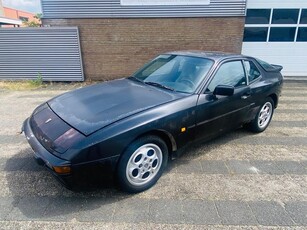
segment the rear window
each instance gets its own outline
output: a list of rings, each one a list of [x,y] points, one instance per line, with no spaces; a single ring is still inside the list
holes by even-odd
[[[268,63],[262,60],[256,58],[257,62],[267,71],[274,71],[277,69],[275,67]]]

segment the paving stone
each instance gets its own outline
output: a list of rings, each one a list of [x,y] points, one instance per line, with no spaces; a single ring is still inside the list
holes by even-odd
[[[307,88],[287,86],[295,98],[291,99],[291,93],[285,91],[280,104],[284,110],[278,110],[270,126],[275,128],[266,133],[258,135],[250,135],[245,131],[239,130],[216,140],[192,149],[187,162],[179,158],[169,167],[171,173],[165,175],[155,187],[138,195],[122,197],[122,193],[115,192],[113,187],[109,192],[105,190],[79,194],[67,190],[31,158],[32,152],[23,135],[14,135],[19,130],[21,121],[33,111],[34,107],[51,94],[46,95],[46,90],[21,92],[7,91],[1,95],[0,113],[2,117],[0,139],[0,149],[2,154],[0,160],[0,229],[164,229],[281,229],[288,230],[292,229],[305,230],[307,225],[306,196],[306,174],[307,166],[306,155],[307,145],[305,132],[298,132],[307,127],[307,116],[302,115],[307,111],[306,96]],[[234,175],[230,175],[225,163],[227,159],[232,160],[239,159],[232,164]],[[300,110],[295,110],[295,106],[287,103],[294,101],[299,96]],[[273,202],[280,199],[285,205]],[[176,174],[175,164],[181,175]],[[207,160],[199,161],[199,159],[212,159],[212,161]],[[298,127],[292,132],[291,127]],[[54,91],[54,95],[62,92]],[[289,133],[289,137],[281,136]],[[216,153],[220,157],[212,157]],[[262,175],[251,174],[256,172]],[[268,201],[259,201],[261,198]]]
[[[24,163],[25,163],[23,167],[20,169],[23,171],[41,171],[45,170],[45,168],[37,163],[37,162],[34,157],[35,156],[30,156],[32,157],[24,158]]]
[[[190,160],[192,161],[184,160],[177,160],[176,163],[176,168],[178,172],[183,173],[201,173],[202,171],[201,165],[199,161]]]
[[[275,113],[273,114],[278,113],[276,114],[281,113],[285,113],[287,114],[292,113],[290,114],[295,113],[307,113],[307,109],[298,109],[300,110],[292,109],[279,109],[273,112]],[[287,96],[293,96],[296,94],[287,94]]]
[[[218,212],[222,220],[222,223],[226,225],[257,225],[257,222],[247,203],[239,201],[215,201],[216,204]]]
[[[257,174],[258,172],[258,170],[254,167],[247,161],[229,160],[231,161],[227,161],[226,164],[228,167],[231,173],[240,174]]]
[[[161,199],[159,200],[150,200],[149,207],[149,222],[159,223],[174,224],[178,224],[185,223],[184,214],[182,208],[181,201],[179,200],[171,200]]]
[[[149,217],[149,201],[145,199],[139,199],[133,198],[131,199],[123,200],[117,203],[114,213],[113,220],[117,222],[125,222],[134,223],[143,222],[147,222]]]
[[[215,205],[216,204],[212,201],[191,200],[184,200],[186,201],[182,201],[183,212],[186,220],[186,223],[193,224],[221,224],[221,220],[218,215]]]
[[[11,144],[15,144],[20,143],[25,141],[25,138],[23,136],[19,135],[0,135],[0,144],[5,145]]]
[[[54,197],[50,199],[50,202],[42,218],[43,220],[54,221],[70,221],[73,219],[77,219],[82,206],[85,204],[84,199],[83,199],[76,197],[64,197],[58,196],[60,197]]]
[[[286,137],[274,136],[270,136],[269,138],[265,136],[249,135],[245,135],[240,138],[236,139],[233,140],[232,144],[244,144],[249,143],[249,145],[280,145],[297,146],[301,145],[303,146],[307,146],[307,144],[306,137],[298,137],[292,136]],[[305,126],[306,128],[306,123]]]
[[[300,161],[300,164],[304,167],[305,173],[306,175],[307,173],[307,161]]]
[[[39,171],[43,170],[43,167],[39,165],[38,165],[33,156],[29,156],[31,157],[20,157],[4,158],[0,158],[0,170],[9,172],[12,171]]]
[[[298,162],[292,161],[278,161],[274,162],[286,173],[293,174],[307,174],[307,170],[303,165]]]
[[[24,158],[20,158],[13,157],[9,158],[0,158],[0,171],[14,171],[21,170],[24,166],[27,163],[24,160]]]
[[[307,121],[274,121],[274,117],[270,125],[270,126],[275,127],[306,127],[307,125]]]
[[[307,202],[305,201],[296,201],[294,202],[287,202],[285,206],[286,211],[290,214],[291,218],[298,224],[300,225],[307,226]]]
[[[91,222],[99,221],[103,221],[108,222],[112,221],[112,218],[114,214],[115,207],[117,203],[117,202],[121,202],[119,200],[112,198],[107,199],[103,198],[95,197],[90,197],[85,200],[82,204],[81,208],[76,218],[80,221],[93,221]]]
[[[11,197],[0,197],[0,220],[2,221],[6,219],[6,218],[16,205],[18,204],[19,200],[20,199],[15,199]]]
[[[307,101],[299,100],[291,100],[293,99],[290,100],[283,98],[281,99],[281,103],[286,104],[307,104]]]
[[[17,220],[22,221],[27,220],[40,219],[43,217],[44,213],[48,206],[50,202],[50,198],[48,197],[23,197],[13,209],[9,214],[6,219],[9,220]]]
[[[25,99],[31,98],[38,99],[38,95],[36,94],[30,94],[26,95],[18,96],[18,98]],[[44,97],[45,101],[46,101],[51,98],[55,96],[54,94],[49,94],[45,95],[40,95],[39,99],[42,100]]]
[[[254,161],[250,161],[250,164],[257,169],[258,173],[263,174],[269,174],[276,175],[280,175],[285,173],[274,161],[270,161],[252,160]]]
[[[228,174],[229,172],[226,166],[224,161],[217,161],[212,160],[208,161],[201,161],[202,168],[202,172],[205,174]]]
[[[269,226],[290,226],[294,225],[294,223],[281,205],[275,202],[269,201],[257,201],[253,202],[249,202],[249,206],[250,206],[260,225]]]

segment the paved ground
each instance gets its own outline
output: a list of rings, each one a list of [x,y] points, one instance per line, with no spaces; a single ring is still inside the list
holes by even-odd
[[[32,157],[31,151],[23,136],[17,134],[23,121],[37,105],[60,93],[64,90],[45,90],[16,92],[0,90],[0,112],[1,116],[0,131],[0,229],[103,229],[259,229],[307,229],[307,85],[296,83],[286,83],[281,100],[270,127],[263,133],[255,135],[243,130],[239,130],[204,145],[196,146],[180,158],[172,162],[166,173],[154,188],[137,195],[128,195],[120,192],[110,185],[92,191],[72,192],[57,183],[44,168],[37,166]]]

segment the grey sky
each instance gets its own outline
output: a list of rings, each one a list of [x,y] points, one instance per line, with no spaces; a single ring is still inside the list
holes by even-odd
[[[36,13],[40,13],[41,11],[40,0],[2,0],[4,6],[12,8],[26,11]]]

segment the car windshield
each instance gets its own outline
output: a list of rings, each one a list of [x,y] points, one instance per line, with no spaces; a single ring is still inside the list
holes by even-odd
[[[212,60],[205,58],[194,57],[177,55],[169,55],[165,54],[157,57],[149,63],[135,73],[132,77],[145,83],[158,87],[170,90],[187,93],[193,93],[197,88],[205,77],[212,66],[214,62]]]

